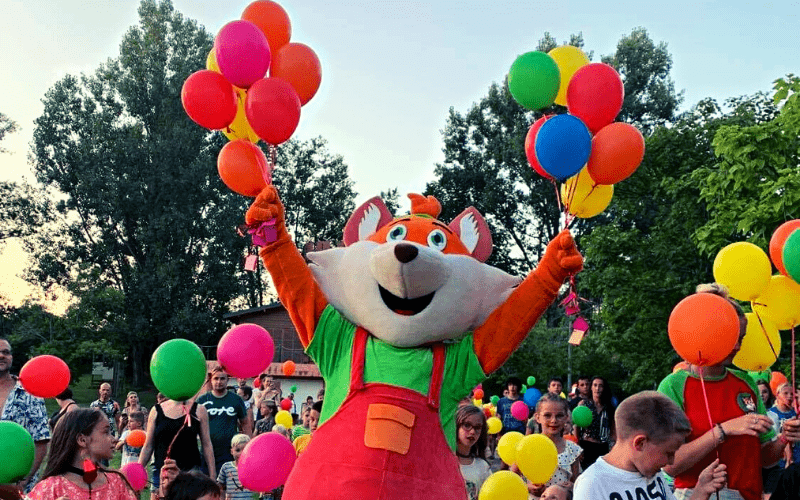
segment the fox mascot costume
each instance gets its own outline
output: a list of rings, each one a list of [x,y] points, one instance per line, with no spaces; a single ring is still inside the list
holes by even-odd
[[[463,500],[468,497],[455,454],[456,433],[454,415],[459,401],[509,357],[555,298],[565,278],[581,270],[583,261],[568,231],[563,231],[550,244],[537,267],[523,281],[485,263],[493,249],[489,228],[481,215],[471,206],[448,225],[436,219],[442,209],[436,198],[411,194],[412,208],[410,215],[394,218],[380,198],[369,199],[352,214],[344,230],[344,247],[307,254],[311,264],[307,266],[285,228],[283,207],[274,186],[266,186],[245,214],[248,225],[274,220],[278,239],[261,248],[260,254],[306,350],[318,366],[326,383],[326,396],[318,430],[297,460],[284,488],[286,500],[325,500],[329,499],[386,500],[411,499]]]

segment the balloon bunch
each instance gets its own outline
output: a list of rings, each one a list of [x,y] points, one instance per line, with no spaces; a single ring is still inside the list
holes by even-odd
[[[629,177],[639,166],[644,156],[644,137],[634,126],[620,122],[612,123],[621,109],[624,97],[623,83],[615,69],[603,63],[590,63],[585,54],[577,47],[566,45],[554,49],[547,53],[536,51],[521,55],[512,64],[508,77],[509,91],[518,103],[529,110],[538,110],[555,103],[567,107],[568,113],[543,117],[532,124],[526,137],[525,150],[529,164],[540,175],[554,182],[563,182],[559,196],[571,217],[588,218],[598,215],[609,205],[613,194],[613,185]]]
[[[321,82],[321,68],[319,59],[312,49],[303,44],[290,42],[291,27],[288,15],[280,5],[270,0],[257,0],[246,7],[240,19],[230,22],[221,28],[206,62],[206,69],[191,74],[184,83],[181,96],[184,109],[192,120],[205,128],[221,130],[230,141],[223,148],[218,157],[218,172],[224,183],[232,190],[242,195],[254,197],[271,181],[271,173],[275,160],[275,147],[289,139],[298,126],[301,107],[315,95]],[[269,161],[256,143],[262,138],[269,146],[271,157]]]
[[[512,431],[503,435],[498,442],[497,452],[503,462],[510,466],[516,465],[531,484],[545,484],[552,476],[558,464],[558,451],[552,441],[548,437],[541,434],[533,434],[525,436],[518,432]],[[479,500],[523,500],[528,498],[527,488],[521,478],[515,473],[508,471],[498,471],[490,476],[484,483],[479,494]]]

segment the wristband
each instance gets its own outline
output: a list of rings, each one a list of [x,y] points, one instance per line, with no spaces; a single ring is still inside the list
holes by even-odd
[[[727,436],[722,427],[721,424],[717,423],[716,426],[718,429],[720,433],[720,437],[718,441],[718,445],[722,443],[726,440]]]
[[[790,444],[790,441],[785,437],[783,433],[780,433],[778,436],[778,440],[784,445]]]

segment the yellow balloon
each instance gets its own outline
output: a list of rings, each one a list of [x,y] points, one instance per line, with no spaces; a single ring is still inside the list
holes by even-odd
[[[292,427],[293,423],[293,419],[291,415],[288,411],[284,410],[280,410],[275,417],[275,423],[281,425],[282,425],[288,429]]]
[[[762,371],[773,365],[780,353],[781,345],[781,339],[777,326],[771,321],[765,318],[759,319],[755,313],[747,313],[746,316],[748,321],[746,333],[741,343],[741,348],[733,360],[734,365],[744,370],[753,371]]]
[[[221,129],[222,133],[231,141],[238,139],[246,139],[253,143],[257,143],[260,139],[256,133],[254,132],[247,119],[245,109],[246,90],[237,88],[236,89],[238,96],[237,113],[232,123],[227,128]]]
[[[603,212],[609,205],[613,195],[613,185],[600,185],[595,183],[590,176],[585,166],[577,175],[567,180],[561,187],[561,191],[562,203],[568,206],[569,212],[579,218],[591,218]]]
[[[771,277],[769,284],[759,297],[751,302],[753,311],[759,314],[762,319],[766,318],[774,322],[779,330],[788,330],[800,323],[800,286],[790,278],[782,275],[776,275]]]
[[[518,443],[525,437],[520,432],[512,431],[503,435],[498,442],[497,448],[497,452],[502,461],[508,465],[514,465],[516,462],[516,451]]]
[[[742,301],[751,301],[757,298],[766,288],[770,281],[772,267],[768,256],[760,247],[748,242],[738,242],[729,245],[720,250],[713,263],[713,274],[716,282],[723,284],[728,288],[731,297]]]
[[[490,417],[487,421],[487,430],[488,434],[496,434],[502,430],[502,422],[499,418],[495,417]]]
[[[554,101],[555,103],[567,107],[566,94],[569,82],[576,71],[582,67],[590,63],[589,59],[579,48],[569,45],[565,45],[553,49],[548,53],[555,61],[559,69],[561,79],[558,93]]]
[[[215,50],[213,47],[209,52],[207,56],[206,65],[206,69],[219,73],[222,73],[218,65],[216,59]]]
[[[484,482],[479,493],[478,500],[528,500],[528,495],[527,487],[520,476],[510,471],[498,471],[489,476]]]
[[[541,434],[532,434],[523,437],[518,443],[516,451],[516,461],[520,470],[531,483],[536,484],[545,484],[552,476],[555,471],[558,464],[558,452],[553,441],[546,436]]]

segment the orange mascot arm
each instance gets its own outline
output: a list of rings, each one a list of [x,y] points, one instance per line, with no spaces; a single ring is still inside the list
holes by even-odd
[[[263,189],[246,213],[246,221],[248,225],[275,219],[276,223],[277,240],[262,247],[259,253],[272,278],[282,304],[286,307],[292,322],[297,330],[304,349],[311,343],[318,320],[328,303],[302,256],[294,244],[285,227],[284,208],[274,186],[269,185]]]
[[[502,305],[495,309],[485,322],[474,331],[474,348],[479,361],[485,373],[489,374],[498,369],[517,348],[541,316],[555,299],[565,278],[582,270],[583,259],[578,251],[568,230],[564,230],[549,243],[545,253],[536,269],[529,274]]]

